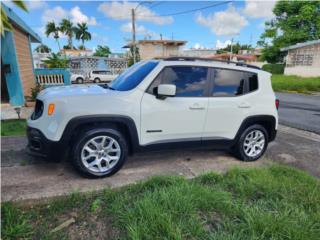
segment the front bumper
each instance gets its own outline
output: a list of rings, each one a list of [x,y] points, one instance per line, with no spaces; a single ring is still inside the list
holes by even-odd
[[[28,143],[27,147],[28,153],[35,156],[49,158],[61,156],[60,154],[64,152],[62,148],[62,144],[60,142],[52,141],[46,138],[43,133],[39,130],[35,128],[27,127],[27,133]]]

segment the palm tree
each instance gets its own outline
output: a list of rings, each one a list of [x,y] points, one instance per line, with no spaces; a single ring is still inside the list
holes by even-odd
[[[1,35],[4,35],[4,31],[12,31],[13,29],[11,24],[2,6],[2,2],[0,5],[1,11],[1,18],[0,27]],[[28,10],[25,3],[24,2],[20,0],[12,1],[12,3],[15,5],[19,8],[27,12],[28,12]]]
[[[52,53],[47,59],[43,61],[48,68],[66,68],[68,63],[68,60],[65,58],[61,58],[60,54],[58,54]]]
[[[43,44],[42,44],[38,46],[34,49],[35,52],[40,53],[50,53],[51,51],[51,50],[47,45]]]
[[[46,26],[46,30],[45,32],[47,37],[52,34],[56,41],[58,45],[59,51],[61,50],[59,40],[58,41],[59,37],[59,33],[60,29],[59,26],[58,26],[52,21],[53,22],[48,22]]]
[[[66,19],[62,19],[62,21],[60,23],[60,29],[63,33],[67,35],[68,39],[68,45],[70,49],[73,49],[73,43],[72,41],[74,33],[75,33],[76,29],[73,25],[73,24],[70,20]]]
[[[75,34],[76,32],[76,39],[79,40],[81,39],[83,48],[85,49],[84,42],[87,41],[91,40],[91,34],[92,33],[88,32],[88,27],[86,23],[78,23],[76,29]]]

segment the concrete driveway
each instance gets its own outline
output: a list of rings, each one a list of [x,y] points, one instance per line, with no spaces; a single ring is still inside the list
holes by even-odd
[[[279,116],[279,120],[280,124],[286,125],[292,127],[317,133],[320,134],[320,95],[305,95],[301,94],[279,93],[275,93],[280,101]]]
[[[102,179],[86,179],[81,177],[72,167],[69,163],[49,163],[42,160],[32,158],[26,155],[24,149],[26,141],[25,138],[14,139],[12,138],[2,138],[2,165],[1,169],[2,201],[38,199],[62,195],[76,191],[81,192],[97,190],[107,187],[117,187],[132,183],[157,175],[179,175],[190,178],[209,171],[223,172],[232,167],[255,167],[268,165],[273,161],[287,164],[307,171],[314,176],[320,177],[320,135],[310,133],[286,127],[281,127],[276,141],[270,144],[267,152],[264,158],[252,163],[239,161],[226,152],[221,152],[206,150],[198,150],[172,151],[168,152],[139,154],[129,158],[124,167],[118,173],[111,177]]]

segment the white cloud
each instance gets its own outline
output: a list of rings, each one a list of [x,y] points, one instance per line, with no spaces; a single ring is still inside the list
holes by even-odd
[[[31,10],[35,10],[42,9],[48,7],[48,5],[45,1],[37,0],[35,1],[28,1],[26,2],[27,6],[28,9]]]
[[[153,37],[157,35],[156,33],[147,29],[142,25],[140,25],[136,24],[136,34],[138,35],[142,35],[146,36]],[[124,32],[132,32],[132,24],[133,23],[129,22],[125,24],[123,24],[120,28],[120,30]]]
[[[253,18],[270,18],[274,16],[272,11],[276,3],[276,0],[260,1],[252,1],[246,0],[244,10],[243,8],[243,13],[247,15],[248,17]]]
[[[213,33],[219,36],[230,36],[234,35],[239,34],[242,28],[246,26],[248,22],[245,17],[240,15],[236,8],[232,5],[229,5],[228,9],[224,11],[216,12],[214,14],[210,14],[206,17],[201,14],[203,13],[198,13],[196,17],[196,22],[200,24],[201,25],[208,27]]]
[[[223,42],[219,40],[217,40],[216,44],[216,48],[221,49],[227,47],[229,45],[231,45],[231,40],[227,40]]]
[[[67,11],[60,6],[57,6],[51,9],[46,9],[43,14],[42,17],[42,22],[45,23],[53,21],[56,23],[58,23],[64,18],[68,18],[69,15]]]
[[[204,49],[205,47],[199,43],[195,43],[193,47],[191,48],[196,49]]]
[[[60,6],[53,7],[55,8],[45,10],[42,16],[42,22],[46,24],[48,22],[53,21],[58,24],[63,18],[66,18],[71,20],[74,24],[78,23],[85,22],[89,25],[97,25],[96,19],[93,17],[89,17],[81,12],[80,8],[77,6],[73,7],[70,11],[70,12],[64,9]]]
[[[113,1],[115,2],[105,2],[99,5],[98,10],[104,14],[104,15],[113,19],[120,20],[130,20],[131,18],[131,10],[136,8],[138,3],[132,2],[117,2]],[[169,24],[173,22],[173,18],[171,17],[166,17],[160,16],[150,9],[143,5],[140,5],[136,12],[136,19],[142,21],[149,22],[160,25]]]
[[[75,7],[71,9],[70,13],[71,21],[74,23],[80,23],[84,22],[88,24],[89,25],[97,25],[96,19],[93,17],[89,17],[82,13],[80,9],[80,7],[76,6]]]

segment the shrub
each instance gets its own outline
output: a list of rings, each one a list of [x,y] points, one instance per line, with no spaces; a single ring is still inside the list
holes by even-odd
[[[31,88],[31,94],[30,99],[31,101],[35,101],[38,94],[42,89],[43,91],[43,87],[38,83],[34,86],[36,87]]]
[[[269,72],[273,74],[282,74],[284,73],[284,69],[285,65],[283,64],[266,64],[262,66],[262,69],[265,71]]]

